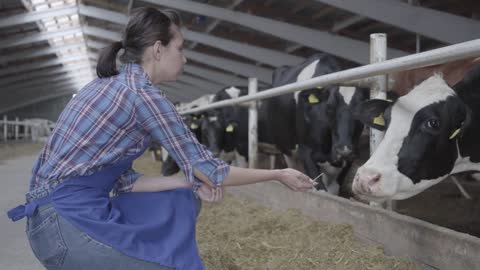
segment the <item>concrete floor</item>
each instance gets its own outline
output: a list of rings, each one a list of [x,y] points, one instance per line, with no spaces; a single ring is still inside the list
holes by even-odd
[[[26,220],[23,219],[14,223],[7,217],[6,212],[10,209],[20,204],[24,203],[24,195],[27,190],[31,173],[31,169],[37,155],[21,157],[10,161],[0,162],[0,257],[0,269],[11,270],[30,270],[45,269],[36,259],[30,248],[25,232],[25,226]]]

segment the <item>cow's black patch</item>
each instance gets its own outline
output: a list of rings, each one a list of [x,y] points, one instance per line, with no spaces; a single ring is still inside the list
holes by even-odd
[[[449,174],[452,170],[458,156],[457,149],[457,138],[449,139],[455,130],[461,127],[467,118],[467,110],[465,105],[458,96],[450,96],[445,100],[427,106],[421,109],[414,115],[408,135],[404,139],[401,148],[398,154],[398,171],[410,178],[415,184],[423,180],[434,179]]]
[[[462,156],[468,156],[472,162],[479,163],[480,161],[480,144],[478,141],[480,137],[480,125],[479,127],[480,119],[480,65],[476,65],[471,71],[467,73],[463,80],[453,87],[459,96],[468,107],[470,111],[470,116],[469,123],[465,123],[465,129],[463,132],[463,136],[460,137],[459,142],[460,152]]]

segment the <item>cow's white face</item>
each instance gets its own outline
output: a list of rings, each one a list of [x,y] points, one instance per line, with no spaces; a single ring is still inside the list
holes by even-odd
[[[232,99],[237,98],[240,96],[241,90],[233,86],[232,86],[229,88],[225,89],[225,91]]]
[[[467,115],[465,106],[456,95],[454,91],[438,76],[433,76],[416,87],[408,94],[400,98],[392,105],[383,104],[383,108],[376,111],[369,108],[370,118],[375,119],[373,126],[388,126],[383,140],[369,160],[359,168],[354,179],[353,190],[359,196],[372,201],[380,201],[388,199],[400,200],[413,196],[444,179],[452,170],[458,157],[458,152],[456,138]]]

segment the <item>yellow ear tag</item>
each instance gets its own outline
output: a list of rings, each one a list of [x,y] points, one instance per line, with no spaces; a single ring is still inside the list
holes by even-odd
[[[318,89],[322,89],[324,87],[320,86],[315,87]]]
[[[195,116],[194,115],[193,120],[197,120],[197,117]]]
[[[380,126],[385,126],[385,121],[383,115],[384,114],[381,114],[373,119],[373,123]]]
[[[229,124],[226,128],[226,132],[230,133],[234,131],[234,126],[231,124]]]
[[[319,101],[317,97],[313,94],[310,94],[308,98],[309,103],[312,104],[319,103]]]
[[[198,129],[199,126],[197,124],[193,123],[190,125],[190,128],[193,130]]]
[[[455,138],[457,136],[461,129],[459,128],[457,129],[451,134],[449,138],[450,140]]]

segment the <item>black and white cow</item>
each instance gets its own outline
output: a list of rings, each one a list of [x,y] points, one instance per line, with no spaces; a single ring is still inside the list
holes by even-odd
[[[358,169],[353,184],[353,191],[361,197],[371,201],[381,201],[389,199],[398,200],[409,198],[438,183],[451,174],[466,171],[480,171],[480,145],[478,141],[480,137],[480,66],[476,66],[468,72],[462,80],[451,87],[438,75],[432,76],[418,85],[411,91],[393,103],[380,100],[372,100],[364,103],[356,109],[356,116],[366,124],[372,127],[386,131],[384,138],[374,153],[366,163]]]
[[[200,115],[196,114],[192,114],[194,115],[187,115],[183,117],[182,117],[185,123],[199,141],[201,140],[201,126],[200,128],[201,122]],[[181,170],[173,158],[172,158],[169,154],[165,160],[164,160],[162,165],[161,174],[164,176],[169,176],[175,174]]]
[[[242,106],[228,106],[211,110],[204,113],[201,125],[202,134],[202,138],[201,142],[216,156],[228,154],[233,155],[231,159],[235,159],[238,164],[235,165],[245,167],[248,160],[248,109]],[[248,91],[246,87],[232,86],[221,90],[214,95],[212,102],[218,102],[224,100],[235,98],[246,95]]]
[[[280,132],[278,136],[290,136],[298,145],[298,156],[304,167],[306,174],[313,178],[323,172],[324,174],[318,188],[326,189],[330,192],[337,194],[341,183],[346,173],[350,167],[363,126],[360,122],[353,118],[351,108],[364,101],[368,98],[368,90],[350,87],[327,86],[321,89],[310,89],[290,95],[285,95],[270,99],[262,103],[270,106],[270,119],[265,125],[267,131],[274,132],[280,130],[291,130],[287,127],[293,124],[286,121],[293,121],[296,133]],[[290,68],[282,67],[276,71],[274,78],[274,86],[278,86],[306,80],[315,77],[338,71],[340,67],[334,58],[325,54],[317,54],[310,57],[300,64]],[[283,112],[291,113],[293,111],[296,116],[294,120],[284,117]]]
[[[297,167],[296,165],[294,156],[297,142],[295,132],[295,115],[296,107],[294,98],[294,94],[286,94],[284,95],[278,96],[266,99],[261,101],[258,107],[258,141],[265,143],[272,144],[283,154],[288,167]],[[272,87],[277,87],[288,83],[286,79],[286,73],[293,68],[285,65],[275,70],[272,77]]]
[[[318,186],[325,188],[332,193],[337,194],[350,167],[354,158],[358,152],[357,146],[363,129],[363,125],[353,117],[352,112],[353,107],[368,99],[368,90],[359,88],[334,86],[329,89],[323,90],[310,90],[304,91],[299,95],[297,115],[297,126],[298,146],[299,156],[303,163],[307,174],[312,178],[323,171],[322,183]],[[342,196],[348,196],[348,193],[343,193]]]

